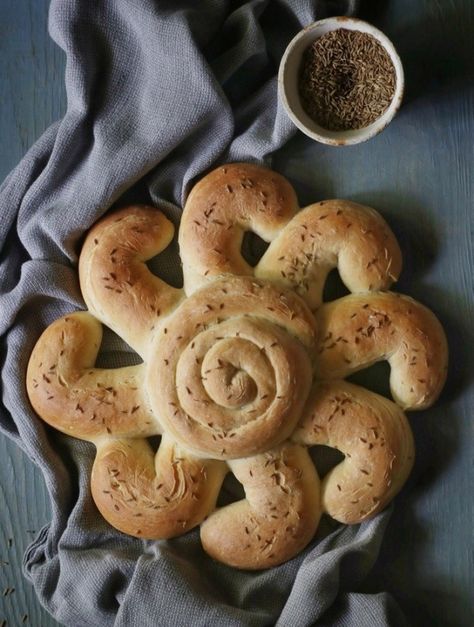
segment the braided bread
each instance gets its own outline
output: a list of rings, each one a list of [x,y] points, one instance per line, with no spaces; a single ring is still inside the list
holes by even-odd
[[[312,540],[323,512],[346,524],[359,523],[383,509],[403,485],[414,462],[413,437],[403,409],[424,409],[434,402],[443,387],[447,366],[446,336],[434,315],[419,303],[388,290],[401,271],[401,255],[396,239],[380,215],[370,208],[343,200],[324,201],[299,210],[294,189],[283,177],[258,165],[228,164],[208,174],[191,191],[183,213],[179,239],[184,278],[184,289],[175,289],[151,273],[145,262],[163,250],[173,238],[173,226],[157,208],[131,205],[100,220],[87,235],[79,260],[80,284],[89,311],[70,313],[46,329],[33,350],[27,370],[27,391],[34,409],[43,420],[64,433],[93,442],[97,449],[91,477],[92,497],[106,521],[124,533],[149,539],[172,538],[200,525],[203,548],[214,558],[238,568],[264,569],[291,559]],[[101,340],[101,322],[117,333],[141,356],[143,364],[109,370],[95,367]],[[380,360],[388,360],[393,402],[342,379]],[[317,444],[339,449],[345,458],[320,481],[307,450]],[[253,231],[270,244],[255,269],[243,259],[240,249],[245,231]],[[216,510],[217,498],[227,472],[232,472],[244,488],[246,498]],[[331,268],[337,268],[351,295],[322,304],[323,285]],[[161,435],[157,453],[146,438]]]

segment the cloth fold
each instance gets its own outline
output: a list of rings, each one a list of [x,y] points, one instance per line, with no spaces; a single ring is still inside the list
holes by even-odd
[[[24,573],[32,581],[41,602],[57,620],[67,626],[194,625],[367,625],[404,624],[402,615],[388,594],[364,595],[354,591],[375,561],[390,511],[359,527],[335,528],[326,523],[304,553],[280,567],[261,573],[239,572],[212,561],[201,548],[197,531],[167,542],[142,541],[117,533],[100,517],[91,498],[89,482],[95,447],[52,431],[35,416],[26,397],[24,382],[28,357],[42,330],[60,315],[84,307],[77,278],[77,258],[84,232],[111,207],[129,202],[154,202],[178,225],[181,207],[193,181],[210,167],[225,161],[247,160],[271,164],[271,154],[290,138],[295,130],[277,100],[276,69],[285,46],[301,27],[330,14],[349,14],[356,10],[356,0],[301,0],[103,0],[96,2],[51,0],[49,33],[66,54],[67,111],[63,119],[48,129],[0,187],[0,316],[2,396],[0,427],[41,468],[51,500],[52,519],[29,548],[24,559]],[[111,367],[135,362],[128,346],[106,330],[100,365]],[[180,282],[176,242],[155,262],[154,269],[173,285]]]

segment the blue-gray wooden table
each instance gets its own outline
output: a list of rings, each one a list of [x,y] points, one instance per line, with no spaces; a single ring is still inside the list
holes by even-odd
[[[417,459],[413,474],[397,501],[376,567],[359,589],[367,592],[390,591],[396,596],[413,626],[474,626],[473,511],[473,375],[474,369],[473,316],[474,108],[474,0],[382,0],[363,2],[361,15],[382,28],[397,45],[406,71],[407,89],[403,107],[394,122],[378,137],[352,148],[326,148],[298,135],[276,157],[275,168],[288,176],[298,190],[302,203],[335,196],[349,198],[378,208],[397,232],[404,254],[405,267],[398,289],[424,302],[438,314],[449,336],[451,363],[447,386],[436,408],[410,416],[416,439]],[[0,181],[10,171],[49,124],[61,117],[67,107],[63,79],[65,57],[47,34],[48,0],[0,0]],[[46,627],[58,625],[38,603],[32,588],[21,575],[21,559],[27,545],[51,514],[42,476],[14,444],[0,436],[0,625]]]

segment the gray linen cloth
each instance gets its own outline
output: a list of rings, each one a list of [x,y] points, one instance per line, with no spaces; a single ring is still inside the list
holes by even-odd
[[[41,469],[51,498],[52,518],[27,551],[23,566],[43,605],[62,623],[69,626],[290,625],[403,625],[405,620],[388,594],[362,594],[355,591],[376,559],[389,512],[363,525],[344,528],[326,522],[307,550],[289,563],[262,573],[239,572],[212,561],[202,550],[197,530],[171,541],[142,541],[117,533],[100,517],[92,501],[88,483],[95,447],[52,431],[35,416],[26,397],[24,381],[28,357],[41,331],[56,318],[72,310],[84,308],[77,277],[77,257],[83,234],[112,205],[144,201],[156,203],[178,224],[180,208],[195,177],[217,163],[238,159],[270,163],[269,156],[295,132],[277,100],[276,69],[286,44],[300,28],[325,15],[354,12],[355,1],[291,0],[200,0],[53,0],[50,9],[50,33],[67,55],[66,82],[68,105],[64,118],[47,130],[0,188],[0,315],[2,398],[0,421],[2,431],[14,440]],[[106,332],[100,364],[111,367],[134,362],[135,357],[120,339]],[[172,283],[180,283],[176,243],[155,262],[155,270]]]

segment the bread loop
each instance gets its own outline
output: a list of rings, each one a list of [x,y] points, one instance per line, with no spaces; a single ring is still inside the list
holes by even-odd
[[[392,396],[396,403],[405,409],[418,410],[430,406],[437,398],[445,382],[447,371],[447,344],[444,332],[438,320],[430,310],[409,297],[389,292],[380,292],[361,295],[350,295],[324,305],[315,313],[319,332],[315,371],[318,379],[340,379],[382,360],[387,360],[391,367],[390,382]]]
[[[401,269],[401,252],[393,233],[380,215],[374,209],[346,200],[328,200],[311,205],[303,209],[292,219],[272,242],[255,269],[255,276],[278,283],[292,289],[302,296],[313,310],[321,305],[324,286],[329,271],[337,267],[342,281],[351,292],[360,292],[388,289],[393,282],[397,280]]]
[[[187,296],[221,274],[253,275],[253,269],[243,258],[240,251],[244,232],[253,231],[266,241],[271,241],[293,216],[298,208],[295,192],[287,180],[275,172],[258,165],[234,163],[219,167],[200,180],[192,189],[185,206],[181,222],[179,237],[180,253],[183,264],[184,286]]]
[[[165,249],[172,240],[174,228],[171,222],[156,208],[144,206],[130,206],[101,219],[91,230],[84,243],[79,262],[80,283],[83,296],[90,312],[120,336],[144,358],[149,345],[149,336],[158,320],[172,310],[184,295],[183,291],[172,287],[151,273],[145,262]]]
[[[304,548],[313,537],[318,525],[321,513],[318,475],[306,449],[290,443],[286,443],[276,448],[253,458],[229,461],[229,467],[244,488],[246,498],[213,512],[201,527],[201,540],[206,551],[214,558],[238,568],[257,570],[277,565],[289,559]]]
[[[337,449],[346,456],[344,460],[334,467],[323,479],[321,492],[323,509],[333,518],[345,524],[355,524],[373,516],[384,508],[398,492],[406,481],[414,462],[414,443],[409,423],[400,407],[386,398],[358,386],[342,381],[316,382],[307,401],[302,418],[291,439],[295,442],[305,446],[324,445]]]
[[[315,334],[314,321],[304,302],[292,293],[246,277],[230,277],[212,282],[212,287],[202,288],[185,301],[169,320],[164,321],[158,332],[151,354],[156,355],[148,364],[146,383],[151,404],[166,429],[176,440],[199,454],[225,459],[247,456],[267,449],[288,437],[297,421],[311,384],[312,373],[309,351],[314,348]]]
[[[208,514],[215,509],[216,500],[227,469],[224,463],[211,460],[197,459],[164,436],[155,456],[146,439],[105,440],[99,444],[92,472],[91,482],[93,498],[103,517],[116,528],[130,535],[143,538],[158,539],[169,538],[180,535],[201,523]]]
[[[94,367],[102,336],[101,324],[87,312],[76,312],[59,319],[47,328],[38,341],[30,358],[27,373],[27,389],[30,400],[35,410],[46,422],[59,430],[72,436],[94,442],[103,435],[110,435],[121,437],[144,437],[161,433],[161,428],[149,405],[143,386],[144,372],[143,365],[112,369],[98,369]]]

